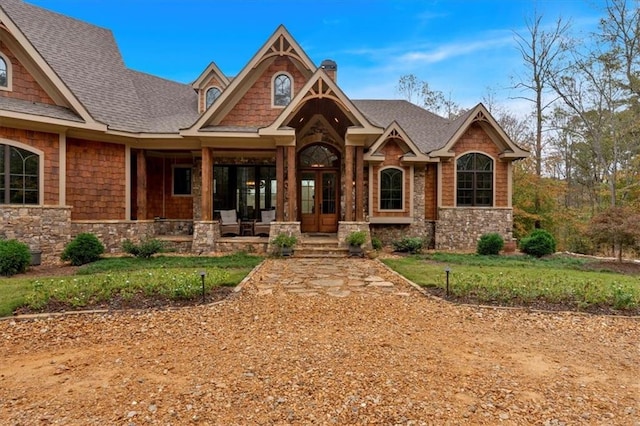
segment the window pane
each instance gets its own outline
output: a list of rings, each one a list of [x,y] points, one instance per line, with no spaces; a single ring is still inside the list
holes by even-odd
[[[259,168],[259,175],[260,177],[258,189],[259,193],[259,206],[260,210],[268,209],[267,210],[275,208],[276,198],[276,189],[277,187],[275,177],[275,167],[263,166]]]
[[[457,160],[457,169],[460,170],[473,170],[473,154],[468,154],[461,157]]]
[[[401,210],[403,206],[402,181],[403,177],[403,171],[396,169],[386,169],[381,172],[380,176],[381,180],[380,185],[380,209],[386,209]]]
[[[243,167],[237,167],[236,201],[237,209],[241,218],[246,219],[251,218],[256,218],[255,191],[255,167]]]
[[[173,195],[191,195],[192,191],[191,184],[192,184],[191,180],[192,170],[190,167],[174,167],[173,172]]]
[[[313,214],[315,210],[315,173],[303,172],[301,179],[301,210],[302,214]]]
[[[214,210],[228,210],[235,209],[234,199],[235,191],[235,179],[231,178],[232,169],[228,166],[216,166],[214,169]]]
[[[478,170],[484,171],[488,171],[492,170],[492,162],[491,158],[482,154],[474,154],[476,157],[476,164],[475,169]]]
[[[323,173],[322,178],[323,179],[322,186],[322,214],[332,214],[336,213],[336,173]]]
[[[4,59],[0,57],[0,86],[4,87],[8,87],[7,80],[7,65]]]
[[[305,148],[300,155],[300,167],[311,167],[315,168],[326,167],[337,167],[338,156],[328,147],[321,145],[312,145],[312,146]]]
[[[218,88],[214,87],[211,88],[206,91],[206,106],[207,108],[220,96],[221,92]]]
[[[288,105],[291,99],[291,81],[289,77],[283,74],[276,76],[274,83],[274,104],[278,106],[284,106]]]

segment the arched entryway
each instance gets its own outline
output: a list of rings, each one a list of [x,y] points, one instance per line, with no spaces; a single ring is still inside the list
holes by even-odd
[[[301,226],[301,232],[306,233],[320,232],[325,233],[334,233],[338,230],[340,190],[340,153],[330,145],[322,143],[316,143],[304,147],[300,152],[298,158],[298,198],[300,207],[299,211]]]

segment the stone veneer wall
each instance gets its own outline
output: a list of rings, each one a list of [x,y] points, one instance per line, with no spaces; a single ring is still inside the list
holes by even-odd
[[[479,237],[487,233],[497,233],[503,236],[505,242],[510,242],[512,238],[513,213],[511,208],[439,208],[439,219],[436,223],[436,233],[435,248],[439,250],[475,250]]]
[[[220,238],[219,221],[193,221],[193,233],[192,252],[196,254],[203,254],[215,251],[215,242]]]
[[[350,222],[340,221],[338,229],[338,241],[340,247],[348,247],[346,240],[347,236],[352,232],[363,231],[367,234],[366,242],[363,246],[364,249],[372,249],[371,240],[371,236],[370,227],[368,222]]]
[[[92,233],[104,244],[106,253],[122,253],[122,244],[127,238],[136,244],[147,238],[151,238],[155,236],[155,222],[152,220],[136,221],[75,221],[71,222],[71,235],[75,236],[81,233]]]
[[[271,253],[275,248],[272,242],[278,234],[283,233],[288,235],[292,235],[297,237],[299,242],[302,235],[300,229],[300,222],[297,221],[293,222],[278,222],[275,221],[271,222],[269,238],[268,252]]]
[[[433,221],[424,221],[416,223],[404,225],[376,224],[371,224],[371,235],[378,238],[386,246],[391,246],[394,241],[398,241],[406,237],[417,237],[422,238],[425,242],[424,247],[429,249],[434,248],[435,222]]]
[[[11,206],[1,206],[0,211],[3,226],[0,230],[0,238],[15,239],[28,245],[31,251],[41,251],[42,263],[55,263],[60,262],[60,256],[66,244],[70,241],[71,229],[71,207]]]

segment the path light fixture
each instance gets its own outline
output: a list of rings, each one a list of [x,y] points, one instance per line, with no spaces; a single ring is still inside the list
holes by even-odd
[[[205,301],[205,278],[206,272],[204,271],[200,271],[200,274],[202,286],[202,302],[204,305]]]
[[[446,277],[446,296],[449,297],[449,277],[451,270],[451,269],[448,265],[445,269]]]

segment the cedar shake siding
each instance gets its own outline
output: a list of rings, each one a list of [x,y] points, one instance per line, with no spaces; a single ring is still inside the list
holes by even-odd
[[[6,65],[11,69],[10,75],[12,86],[12,90],[0,90],[0,96],[32,102],[49,104],[50,105],[55,105],[55,103],[42,87],[36,81],[33,77],[17,59],[4,43],[0,40],[0,50],[11,63]]]

